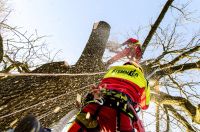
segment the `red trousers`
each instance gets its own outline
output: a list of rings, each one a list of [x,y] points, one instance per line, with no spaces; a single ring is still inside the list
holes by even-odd
[[[120,116],[120,120],[119,124],[117,125],[117,110],[111,107],[105,106],[98,107],[100,106],[98,105],[100,104],[95,104],[91,103],[93,104],[89,104],[83,108],[83,112],[90,112],[91,115],[94,115],[98,108],[101,108],[100,109],[97,115],[97,119],[99,126],[101,132],[116,132],[117,128],[118,125],[119,125],[120,129],[119,127],[120,132],[133,132],[134,130],[131,119],[125,114],[121,112],[119,118]],[[80,130],[81,126],[76,122],[74,122],[68,132],[78,132]],[[86,129],[85,131],[87,131]]]

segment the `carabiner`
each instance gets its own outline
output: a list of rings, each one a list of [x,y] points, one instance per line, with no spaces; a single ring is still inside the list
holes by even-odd
[[[97,99],[95,99],[94,102],[100,104],[98,105],[103,105],[104,104],[104,100],[101,98]]]

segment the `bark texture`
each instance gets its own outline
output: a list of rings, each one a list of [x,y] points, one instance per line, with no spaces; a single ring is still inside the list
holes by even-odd
[[[2,62],[3,58],[4,51],[3,48],[3,40],[1,34],[0,35],[0,64]]]
[[[31,113],[37,116],[41,121],[44,126],[48,126],[58,121],[62,117],[71,109],[75,106],[73,103],[75,99],[76,93],[82,93],[88,90],[92,83],[97,82],[101,75],[86,75],[82,76],[47,76],[43,77],[39,76],[31,76],[9,77],[5,77],[1,79],[0,84],[0,129],[1,131],[9,128],[15,126],[18,121],[26,114]],[[105,45],[109,37],[110,27],[108,23],[101,21],[94,24],[90,37],[82,54],[80,58],[77,63],[73,66],[69,66],[64,62],[55,62],[46,64],[32,71],[32,73],[82,73],[89,73],[101,71],[105,71],[105,67],[101,59],[105,49]],[[56,112],[57,109],[60,112]]]

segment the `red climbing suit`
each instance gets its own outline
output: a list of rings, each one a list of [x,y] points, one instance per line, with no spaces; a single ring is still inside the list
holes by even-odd
[[[138,40],[134,39],[135,38],[131,38],[129,39],[122,44],[123,45],[127,45],[127,47],[121,51],[119,52],[109,60],[107,61],[107,65],[110,65],[122,58],[127,57],[129,57],[127,58],[131,61],[139,62],[142,57],[141,45]]]
[[[132,100],[132,102],[138,103],[141,107],[143,109],[147,109],[149,104],[150,98],[150,89],[142,71],[141,67],[138,67],[137,63],[133,63],[132,65],[131,63],[126,65],[121,66],[117,66],[111,67],[105,75],[100,84],[98,88],[102,89],[103,88],[107,89],[109,91],[118,91],[118,93],[122,93],[126,95]],[[130,116],[123,112],[119,112],[118,109],[116,109],[107,105],[102,105],[98,103],[90,103],[83,107],[82,112],[85,113],[90,113],[92,118],[93,117],[97,117],[96,120],[98,122],[98,126],[100,130],[100,131],[107,132],[114,132],[117,130],[127,132],[133,132],[135,127],[139,132],[144,132],[144,128],[139,118],[136,120],[131,120]],[[78,121],[74,121],[69,131],[70,132],[74,132],[79,131],[82,129],[84,131],[89,131],[91,130],[87,129],[86,128],[83,124]],[[92,130],[90,131],[95,131],[96,130]],[[118,95],[120,94],[115,94]],[[83,119],[86,120],[88,119]]]

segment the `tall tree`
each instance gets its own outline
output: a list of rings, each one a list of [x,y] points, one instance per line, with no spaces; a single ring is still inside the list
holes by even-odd
[[[7,129],[16,125],[20,118],[21,118],[28,113],[32,113],[36,115],[44,125],[49,126],[57,121],[69,111],[74,108],[74,100],[77,93],[83,93],[89,90],[91,86],[97,83],[102,76],[106,69],[102,60],[103,55],[110,32],[110,27],[108,23],[101,21],[94,24],[90,37],[82,54],[76,64],[72,66],[67,65],[65,62],[55,62],[47,63],[33,70],[24,71],[20,65],[18,68],[15,60],[12,64],[17,68],[19,72],[25,72],[15,76],[7,76],[10,70],[6,71],[4,68],[2,71],[0,83],[0,129],[3,130]],[[191,131],[198,131],[200,122],[200,108],[199,99],[200,91],[197,89],[200,83],[198,77],[195,81],[195,73],[199,73],[200,63],[199,54],[200,46],[199,42],[200,38],[198,32],[195,34],[187,41],[183,39],[177,29],[179,27],[180,19],[176,20],[173,26],[169,26],[165,27],[161,25],[168,10],[170,8],[180,11],[184,18],[186,17],[185,6],[180,7],[173,5],[173,0],[167,0],[167,1],[155,22],[152,26],[147,36],[144,40],[143,48],[144,58],[148,48],[157,52],[157,56],[153,56],[149,59],[144,60],[140,63],[144,69],[147,76],[151,75],[150,81],[153,82],[151,85],[152,96],[151,101],[157,104],[156,108],[157,114],[155,119],[156,120],[156,130],[159,131],[162,125],[166,125],[166,131],[170,131],[176,123],[178,128],[180,123],[185,127],[184,130]],[[40,74],[30,75],[34,73],[43,73],[43,75]],[[7,60],[11,57],[4,55]],[[57,73],[65,73],[63,74],[57,75]],[[155,51],[156,47],[158,51]],[[13,59],[10,60],[12,63]]]

